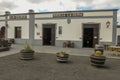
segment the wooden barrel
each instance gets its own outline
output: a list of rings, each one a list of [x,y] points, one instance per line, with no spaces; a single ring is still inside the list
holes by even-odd
[[[95,66],[103,66],[105,62],[106,58],[105,56],[99,56],[91,55],[90,58],[91,64]]]
[[[95,53],[97,51],[101,51],[103,55],[104,50],[104,47],[100,45],[95,45]]]
[[[60,56],[60,53],[57,53],[57,61],[60,62],[67,62],[69,57],[69,54],[64,54],[64,56]]]

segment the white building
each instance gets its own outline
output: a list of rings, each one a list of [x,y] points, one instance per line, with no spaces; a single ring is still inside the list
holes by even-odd
[[[11,12],[6,12],[5,15],[0,15],[0,20],[1,36],[6,38],[7,39],[11,39],[11,38],[15,39],[15,42],[20,44],[24,44],[26,41],[26,40],[33,45],[48,45],[59,46],[63,46],[63,43],[67,41],[71,41],[73,42],[75,47],[79,48],[86,47],[94,47],[95,44],[103,44],[101,45],[107,44],[116,45],[117,43],[117,38],[116,36],[117,32],[116,27],[117,29],[117,9],[110,9],[108,10],[92,10],[74,11],[70,11],[52,12],[48,12],[36,13],[32,10],[28,10],[30,11],[28,13],[14,14],[9,13]]]

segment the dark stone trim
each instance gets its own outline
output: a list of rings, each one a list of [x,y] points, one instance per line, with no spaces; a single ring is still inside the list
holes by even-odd
[[[15,39],[15,43],[18,44],[25,44],[27,40],[28,43],[32,42],[30,40],[30,39]],[[74,47],[77,48],[82,48],[82,41],[81,41],[69,40],[74,43]],[[34,39],[33,43],[31,45],[43,46],[42,45],[42,39]],[[63,43],[68,40],[56,40],[55,42],[55,46],[62,47],[63,47]],[[112,42],[101,42],[100,40],[99,44],[104,46],[105,45],[112,45]]]
[[[1,21],[6,21],[5,18],[4,20],[0,20]]]
[[[116,33],[117,23],[117,11],[114,11],[113,14],[113,27],[112,40],[113,44],[116,45],[116,35],[117,31]]]
[[[5,39],[9,38],[8,37],[8,30],[7,26],[8,22],[8,15],[6,13],[5,20]]]
[[[35,23],[35,18],[34,20],[35,17],[33,13],[29,13],[29,36],[30,44],[33,44],[34,38],[35,26],[34,27]]]
[[[56,40],[55,43],[55,45],[59,47],[63,47],[63,43],[67,41],[70,41],[74,43],[74,47],[77,48],[82,48],[82,41],[69,40]]]
[[[31,42],[28,40],[30,39],[15,39],[17,38],[14,39],[16,44],[25,44],[27,40],[27,43]]]
[[[27,40],[27,44],[28,42],[29,44],[34,45],[42,46],[42,40],[40,39],[34,39],[32,43],[32,44],[31,43],[31,40],[29,39],[15,39],[15,43],[18,44],[25,44]]]
[[[113,43],[111,42],[102,42],[102,40],[99,44],[103,46],[106,45],[113,45]]]
[[[5,17],[5,15],[0,15],[0,17]]]
[[[90,18],[113,18],[113,16],[85,16],[81,17],[69,17],[69,18],[73,19],[77,19]],[[54,17],[50,17],[46,18],[35,18],[35,20],[40,20],[53,19],[67,19],[68,17],[60,17],[52,18]],[[7,20],[9,21],[17,21],[21,20],[19,21],[24,20],[29,20],[29,18],[27,19],[11,19],[13,20],[9,19]],[[4,20],[0,20],[1,21],[6,21]]]
[[[28,20],[30,19],[8,19],[8,21],[20,21],[23,20],[21,21]]]

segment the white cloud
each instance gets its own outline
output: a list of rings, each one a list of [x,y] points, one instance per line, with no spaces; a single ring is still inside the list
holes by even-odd
[[[72,10],[81,9],[79,10],[90,9],[116,9],[114,8],[120,9],[120,0],[0,0],[0,14],[4,14],[5,11],[10,11],[12,13],[24,13],[28,12],[29,9],[32,9],[36,11],[34,12],[53,11],[61,11]],[[120,11],[118,11],[118,20],[120,23]]]
[[[12,10],[16,8],[17,6],[13,1],[7,0],[9,1],[0,1],[0,13],[3,13],[8,10]]]
[[[37,4],[48,1],[50,2],[51,1],[55,1],[53,0],[26,0],[31,3]]]

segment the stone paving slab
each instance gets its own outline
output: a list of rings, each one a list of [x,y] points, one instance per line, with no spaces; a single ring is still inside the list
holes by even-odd
[[[106,63],[105,61],[105,66],[101,68],[98,68],[90,65],[89,57],[93,52],[94,54],[94,49],[92,48],[66,48],[51,46],[33,46],[33,49],[38,53],[35,53],[35,59],[33,60],[28,61],[20,60],[19,57],[19,52],[22,48],[23,50],[24,45],[13,44],[10,51],[0,52],[0,80],[120,80],[120,75],[119,77],[120,71],[120,66],[119,62],[120,56],[111,55],[111,52],[107,51],[104,52],[104,55],[107,56]],[[69,62],[65,64],[66,63],[58,63],[56,60],[56,55],[54,55],[54,54],[59,51],[65,51],[70,54]]]
[[[53,53],[54,54],[60,51],[64,51],[70,54],[70,55],[85,56],[89,56],[94,53],[94,49],[92,48],[65,48],[53,46],[33,46],[33,48],[36,52],[45,53]],[[12,48],[8,51],[0,52],[0,57],[13,54],[19,53],[20,50],[24,48],[24,45],[14,44],[10,47]],[[109,58],[113,58],[120,59],[120,56],[113,55],[112,53],[108,51],[104,51],[104,55]]]
[[[107,59],[104,67],[100,68],[95,67],[90,65],[89,57],[85,56],[75,56],[71,55],[68,63],[58,63],[56,60],[56,56],[55,54],[39,53],[35,53],[35,58],[36,59],[27,61],[21,60],[19,58],[19,54],[15,54],[3,57],[0,58],[0,80],[120,80],[120,75],[119,77],[120,71],[120,67],[119,60],[117,59],[113,59],[109,58]]]

